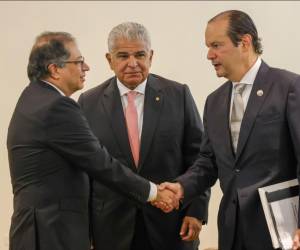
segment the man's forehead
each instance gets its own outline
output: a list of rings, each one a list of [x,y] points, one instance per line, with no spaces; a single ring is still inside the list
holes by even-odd
[[[214,21],[209,23],[208,24],[205,33],[205,38],[208,39],[220,39],[228,36],[227,34],[228,26],[228,22],[226,21]]]
[[[229,22],[228,18],[219,18],[217,19],[212,21],[207,24],[206,32],[207,31],[208,31],[220,33],[225,33],[226,35],[228,28]]]
[[[117,51],[116,49],[114,53],[117,54],[130,54],[134,53],[132,54],[141,53],[145,53],[148,52],[144,49],[145,50],[136,49],[138,50],[132,49],[134,50],[128,49],[129,50],[123,49],[118,49]]]
[[[73,57],[77,59],[82,58],[81,52],[80,51],[76,43],[72,42],[70,42],[65,45],[67,50],[69,51],[70,55],[70,57]]]
[[[140,40],[132,40],[122,39],[118,39],[115,43],[114,53],[115,52],[122,52],[120,51],[127,52],[131,52],[146,51],[148,50],[146,45],[144,41]]]

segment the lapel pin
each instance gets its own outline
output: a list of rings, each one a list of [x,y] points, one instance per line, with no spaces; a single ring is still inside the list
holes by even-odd
[[[257,92],[257,96],[263,96],[263,90],[258,90]]]
[[[158,97],[156,97],[155,100],[158,101],[161,99]]]

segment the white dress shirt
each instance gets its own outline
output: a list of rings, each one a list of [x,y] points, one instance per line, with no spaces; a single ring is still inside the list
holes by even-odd
[[[145,87],[146,89],[147,78],[146,80],[137,86],[134,90],[137,94],[135,100],[135,105],[137,110],[138,118],[138,123],[139,139],[141,139],[142,128],[143,124],[144,105]],[[128,88],[124,85],[117,79],[117,85],[120,92],[121,100],[124,113],[128,103],[128,102],[126,94],[132,90]]]
[[[232,88],[237,84],[241,83],[246,84],[244,91],[242,93],[242,97],[244,106],[244,110],[246,110],[247,105],[252,88],[259,69],[262,61],[260,57],[259,56],[257,60],[255,63],[243,77],[240,82],[232,82]],[[230,122],[231,115],[233,102],[234,91],[232,91],[230,109],[229,120],[229,124]]]
[[[147,80],[147,79],[140,84],[133,90],[138,93],[137,94],[135,100],[135,105],[137,110],[138,118],[138,123],[139,139],[141,139],[142,128],[143,124],[144,104],[145,95],[145,91]],[[123,84],[122,84],[118,78],[117,79],[117,84],[120,94],[123,110],[124,112],[128,104],[128,102],[126,94],[132,90],[128,88]],[[148,202],[156,199],[157,195],[157,187],[154,183],[150,182],[150,190],[148,198]]]
[[[51,83],[47,81],[43,80],[40,80],[43,82],[51,86],[57,90],[62,96],[66,96],[65,95],[58,87]]]

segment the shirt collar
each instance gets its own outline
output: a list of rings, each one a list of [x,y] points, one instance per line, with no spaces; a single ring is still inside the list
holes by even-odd
[[[43,80],[40,80],[43,82],[51,86],[57,90],[62,96],[66,96],[65,95],[58,87],[51,83],[47,81]]]
[[[117,85],[120,92],[120,96],[126,95],[128,92],[132,91],[132,90],[128,88],[117,78]],[[145,89],[147,81],[147,79],[144,80],[144,81],[137,86],[134,90],[135,91],[140,94],[145,95]]]
[[[259,56],[255,63],[243,77],[240,82],[233,82],[232,81],[233,85],[239,84],[237,83],[242,83],[246,84],[253,85],[254,82],[259,69],[262,62],[261,58]]]

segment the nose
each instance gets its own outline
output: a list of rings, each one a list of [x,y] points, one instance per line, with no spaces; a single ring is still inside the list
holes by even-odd
[[[90,69],[89,65],[85,62],[84,61],[83,68],[82,66],[83,71],[89,71]]]
[[[131,55],[128,60],[130,60],[128,62],[128,66],[130,67],[134,67],[133,68],[137,66],[137,59],[132,55]]]
[[[209,48],[207,54],[207,59],[210,60],[214,59],[215,57],[215,53],[213,52],[211,48]]]

